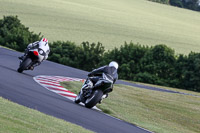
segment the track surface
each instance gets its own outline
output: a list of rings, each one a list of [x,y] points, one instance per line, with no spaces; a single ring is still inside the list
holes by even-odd
[[[49,91],[38,84],[32,78],[38,75],[50,75],[72,77],[86,79],[87,72],[62,65],[48,61],[44,61],[39,67],[36,67],[34,71],[26,71],[21,74],[16,71],[19,65],[19,61],[17,57],[22,55],[22,53],[12,51],[0,47],[0,96],[27,107],[35,109],[46,114],[54,116],[76,124],[95,132],[112,133],[145,133],[149,131],[139,128],[134,125],[128,123],[114,118],[106,115],[104,113],[94,110],[86,108],[80,105],[75,104],[71,101],[50,91]]]

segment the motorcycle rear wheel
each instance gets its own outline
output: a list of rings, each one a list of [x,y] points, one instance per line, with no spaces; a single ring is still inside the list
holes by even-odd
[[[30,58],[26,58],[20,65],[20,66],[17,71],[20,73],[22,73],[28,66],[28,64],[29,66],[32,61]]]
[[[92,93],[91,97],[88,98],[85,102],[85,107],[90,108],[94,107],[101,99],[103,95],[103,94],[102,90],[95,90],[93,94]]]

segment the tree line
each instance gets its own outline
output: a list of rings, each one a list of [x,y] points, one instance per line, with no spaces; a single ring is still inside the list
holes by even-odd
[[[110,61],[114,60],[119,63],[119,78],[122,79],[147,83],[178,88],[200,92],[200,53],[191,52],[187,55],[179,54],[175,54],[175,51],[169,47],[163,44],[152,46],[145,46],[138,43],[136,44],[132,42],[128,43],[126,42],[119,48],[115,48],[111,50],[106,51],[104,46],[100,42],[96,43],[83,42],[82,44],[78,45],[73,42],[69,41],[54,41],[56,42],[49,43],[51,51],[48,60],[52,61],[77,68],[88,71],[92,70],[103,65],[107,65]],[[5,16],[0,22],[0,45],[1,45],[23,52],[29,43],[40,40],[42,38],[41,33],[37,34],[29,31],[29,28],[25,27],[20,21],[17,16]]]
[[[196,11],[200,11],[200,0],[148,0],[151,1],[160,3],[167,4],[178,7],[183,8],[184,8]]]

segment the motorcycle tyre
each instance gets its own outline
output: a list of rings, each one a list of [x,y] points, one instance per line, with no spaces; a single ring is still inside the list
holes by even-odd
[[[74,101],[77,105],[78,104],[81,102],[80,97],[80,92],[76,97]]]
[[[22,73],[28,66],[32,61],[30,58],[26,58],[20,65],[20,66],[17,71],[20,73]]]
[[[88,98],[85,102],[85,107],[90,108],[94,107],[101,99],[103,95],[103,94],[102,90],[95,90],[91,97]]]

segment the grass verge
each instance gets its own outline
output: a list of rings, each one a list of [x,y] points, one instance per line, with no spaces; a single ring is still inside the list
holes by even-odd
[[[98,108],[102,109],[106,113],[126,121],[137,125],[152,131],[160,133],[194,133],[200,131],[200,98],[191,96],[178,94],[161,92],[144,89],[123,85],[114,85],[114,91],[110,94],[108,98],[103,101],[101,105],[98,105]],[[81,82],[77,82],[63,82],[62,85],[69,90],[76,93],[79,91],[82,84]]]
[[[174,88],[162,86],[149,84],[147,83],[143,83],[131,81],[125,81],[128,82],[141,85],[150,86],[157,88],[160,88],[173,91],[179,92],[183,93],[190,94],[197,96],[200,96],[200,93],[193,91],[182,89],[178,88]]]
[[[63,120],[55,118],[56,117],[49,116],[38,111],[31,109],[25,107],[9,101],[0,97],[0,133],[28,133],[55,133],[75,133],[82,132],[87,133],[92,132],[83,128],[74,124],[72,124]]]

